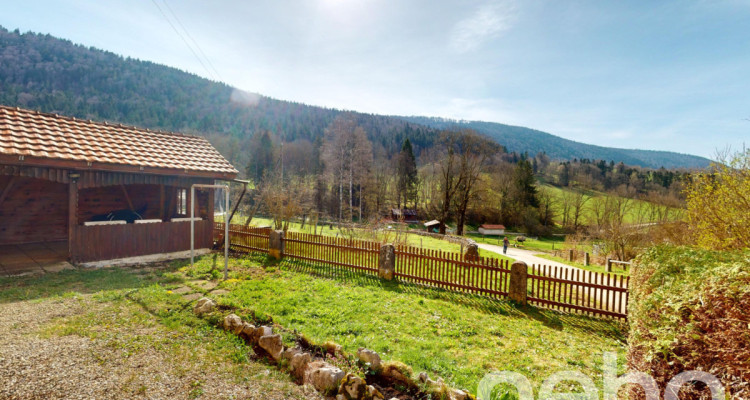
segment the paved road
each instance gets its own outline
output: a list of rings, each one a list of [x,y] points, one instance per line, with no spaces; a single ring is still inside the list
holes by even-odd
[[[534,266],[537,272],[539,266],[544,265],[558,268],[564,274],[565,270],[569,271],[570,276],[576,276],[578,271],[580,271],[581,281],[585,283],[599,283],[589,278],[589,274],[585,273],[583,269],[563,263],[546,259],[536,256],[538,252],[511,247],[509,247],[505,256],[516,260],[525,262],[526,264]],[[606,310],[615,311],[619,304],[623,304],[626,300],[626,293],[610,293],[609,296],[602,295],[602,289],[593,289],[592,297],[604,305],[606,305]],[[478,243],[479,248],[488,251],[494,252],[498,254],[503,254],[503,250],[502,246]],[[611,286],[626,287],[625,282],[611,282]]]

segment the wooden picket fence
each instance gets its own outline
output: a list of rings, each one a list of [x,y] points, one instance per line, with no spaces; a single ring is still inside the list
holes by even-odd
[[[529,265],[527,280],[528,286],[528,293],[527,300],[532,304],[569,312],[577,312],[586,314],[626,319],[629,296],[629,285],[630,277],[608,273],[601,273],[557,267]]]
[[[284,239],[284,256],[314,262],[337,266],[377,275],[378,271],[378,260],[380,244],[374,242],[293,232],[287,232]]]
[[[627,319],[630,277],[567,268],[530,265],[527,270],[526,287],[527,301],[534,305],[564,311],[594,316]],[[492,258],[469,260],[459,254],[398,244],[395,248],[395,275],[400,281],[497,298],[509,298],[511,269],[508,262]],[[360,272],[377,276],[379,255],[382,244],[375,242],[291,232],[285,234],[283,256]],[[239,252],[269,252],[270,228],[248,228],[238,225],[230,225],[230,249]],[[215,223],[215,238],[224,234],[224,223]]]
[[[426,249],[410,246],[398,245],[396,249],[396,255],[395,276],[401,280],[457,291],[486,295],[498,298],[504,298],[508,296],[509,290],[509,275],[508,262],[490,258],[481,258],[477,260],[466,260],[461,254]]]
[[[268,228],[246,227],[242,225],[230,224],[229,233],[230,251],[245,252],[252,251],[268,253],[269,245],[269,236],[272,229]],[[220,222],[215,222],[214,233],[214,238],[223,237],[225,230],[225,224]]]

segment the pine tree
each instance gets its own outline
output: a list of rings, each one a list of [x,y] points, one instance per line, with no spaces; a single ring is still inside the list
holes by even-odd
[[[409,201],[415,201],[418,179],[416,161],[411,144],[408,138],[403,143],[401,151],[398,156],[397,173],[398,206],[400,209],[402,198],[405,209]]]

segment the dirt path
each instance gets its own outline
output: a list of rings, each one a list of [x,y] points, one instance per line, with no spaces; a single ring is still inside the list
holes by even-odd
[[[315,391],[296,386],[269,366],[251,361],[243,364],[231,363],[212,353],[210,338],[204,338],[206,346],[189,346],[194,342],[190,332],[175,332],[156,322],[152,316],[125,299],[110,303],[96,300],[92,294],[72,297],[4,303],[0,315],[0,398],[5,399],[125,399],[295,399],[320,398]]]
[[[557,268],[563,274],[567,271],[572,276],[580,276],[580,282],[598,284],[594,277],[589,278],[588,271],[563,263],[546,259],[536,256],[537,252],[511,247],[509,247],[505,256],[520,261],[522,261],[531,266],[538,272],[540,266],[544,265]],[[625,293],[613,293],[605,294],[602,289],[592,289],[593,298],[598,302],[603,305],[606,310],[615,311],[620,304],[625,304],[627,296]],[[488,251],[494,252],[498,254],[503,254],[503,250],[502,246],[478,243],[479,248]],[[616,281],[609,284],[610,286],[623,287],[627,287],[623,281],[618,282]]]

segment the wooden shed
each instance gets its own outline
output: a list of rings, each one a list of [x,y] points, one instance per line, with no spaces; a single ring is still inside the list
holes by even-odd
[[[194,184],[213,184],[217,180],[232,180],[238,172],[206,139],[199,137],[82,120],[15,108],[0,106],[0,246],[38,244],[42,247],[67,248],[67,260],[77,263],[177,252],[190,250],[190,208],[196,209],[196,248],[208,248],[212,245],[213,215],[213,191],[197,192],[195,204],[190,202],[190,187]]]

